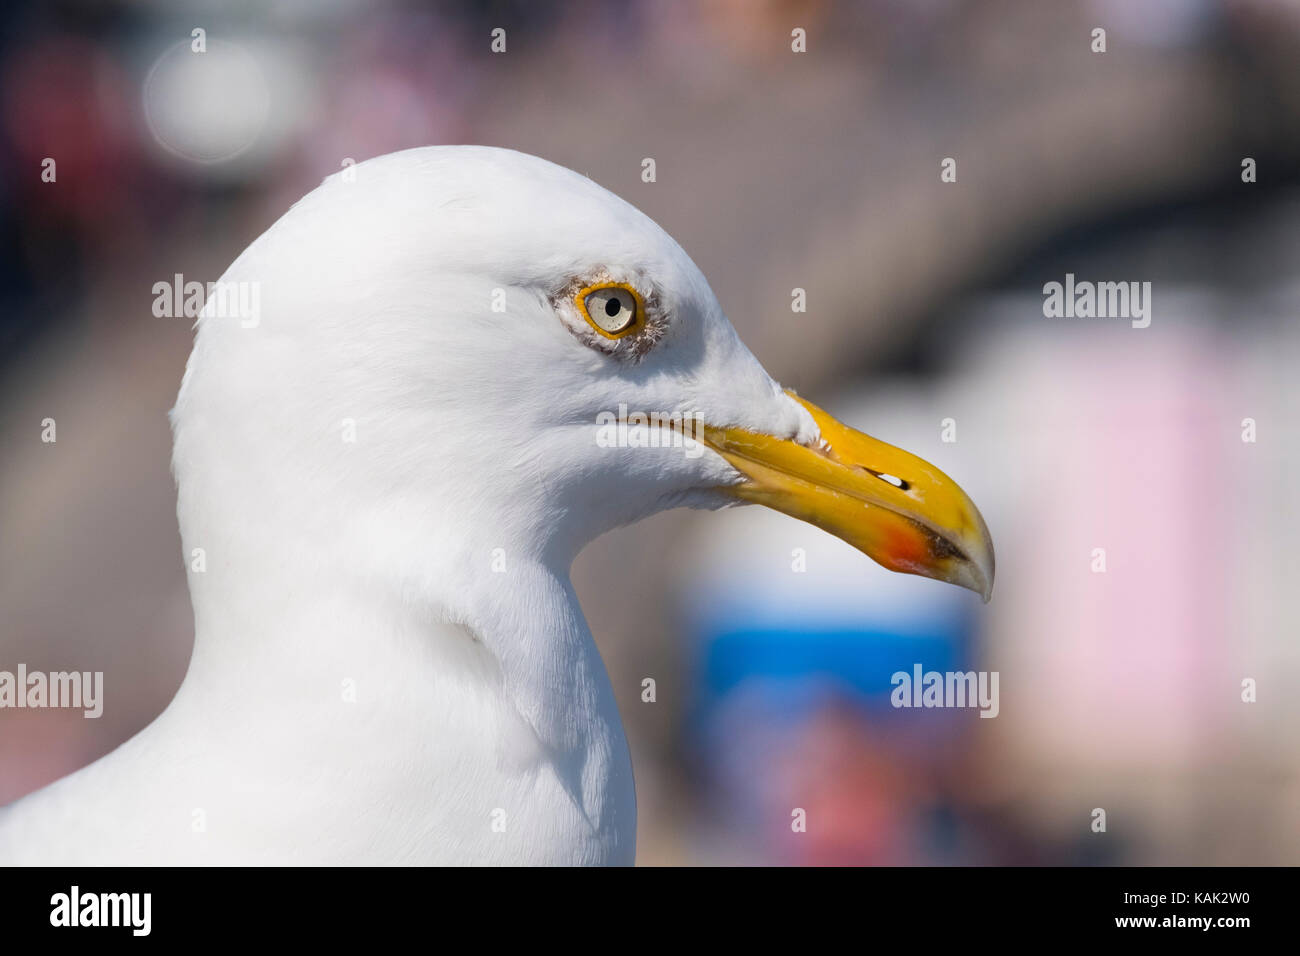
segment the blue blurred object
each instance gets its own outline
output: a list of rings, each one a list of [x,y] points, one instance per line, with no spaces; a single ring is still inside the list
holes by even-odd
[[[963,844],[953,820],[960,815],[928,781],[941,780],[977,718],[971,710],[894,708],[892,676],[898,672],[972,670],[975,663],[979,600],[974,595],[921,578],[886,573],[847,545],[815,529],[770,512],[748,509],[719,516],[700,564],[691,568],[685,619],[694,666],[688,748],[695,756],[716,833],[726,834],[723,855],[752,862],[887,863],[919,859],[962,860]],[[817,824],[804,833],[792,828],[792,813],[804,812]]]

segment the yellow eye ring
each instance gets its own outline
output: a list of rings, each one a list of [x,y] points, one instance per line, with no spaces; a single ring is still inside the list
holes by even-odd
[[[645,326],[645,306],[642,297],[631,284],[607,281],[588,286],[578,291],[574,297],[574,303],[579,312],[592,328],[604,338],[615,340],[637,332]]]

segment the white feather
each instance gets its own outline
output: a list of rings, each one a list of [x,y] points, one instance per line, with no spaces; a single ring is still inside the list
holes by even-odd
[[[202,318],[173,417],[183,554],[203,548],[207,570],[189,575],[197,637],[189,674],[172,704],[151,726],[105,758],[0,812],[0,861],[31,863],[629,863],[635,855],[635,798],[630,761],[612,689],[567,577],[574,555],[599,533],[673,505],[720,506],[715,489],[738,475],[711,451],[694,458],[679,448],[603,448],[596,443],[596,415],[609,410],[698,411],[706,420],[812,441],[817,429],[740,343],[700,272],[676,243],[639,211],[576,173],[516,152],[476,147],[431,147],[386,156],[355,166],[355,182],[336,174],[298,203],[237,259],[222,280],[260,284],[259,325],[208,314]],[[654,294],[664,319],[662,339],[638,361],[599,352],[576,335],[560,292],[579,277],[606,273]],[[342,440],[343,420],[355,421],[356,442]],[[505,290],[506,312],[491,308],[495,290]]]

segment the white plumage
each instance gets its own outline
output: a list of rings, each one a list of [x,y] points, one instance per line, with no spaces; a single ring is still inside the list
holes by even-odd
[[[222,278],[261,303],[256,324],[206,308],[172,417],[180,529],[197,625],[193,660],[176,699],[152,725],[105,758],[0,812],[0,861],[24,863],[632,863],[637,822],[632,770],[613,691],[568,579],[580,548],[605,531],[672,506],[720,507],[741,496],[824,526],[892,569],[938,577],[989,595],[993,573],[992,545],[974,504],[934,466],[849,428],[780,389],[739,340],[699,270],[672,239],[636,209],[577,174],[519,152],[475,147],[430,147],[381,157],[329,178],[247,248]],[[708,424],[707,450],[654,440],[600,443],[598,421],[622,409],[665,415],[683,411]],[[645,311],[635,335],[612,339],[581,314],[584,288],[612,282],[604,323],[615,327],[633,297]]]
[[[179,516],[185,556],[202,547],[207,571],[189,575],[198,631],[191,668],[173,703],[149,728],[100,761],[0,812],[0,860],[31,863],[632,862],[637,821],[631,765],[612,690],[567,576],[577,550],[605,530],[677,504],[726,504],[713,487],[738,477],[716,454],[688,457],[678,448],[597,448],[594,422],[602,410],[684,408],[774,434],[811,440],[816,429],[808,413],[784,394],[739,341],[699,271],[676,243],[640,212],[578,174],[517,152],[476,147],[434,147],[380,157],[327,180],[247,248],[222,281],[260,283],[260,323],[204,316],[173,415]],[[667,323],[660,341],[639,362],[588,347],[552,297],[572,279],[603,272],[657,295]],[[343,441],[344,422],[355,422],[355,442]]]

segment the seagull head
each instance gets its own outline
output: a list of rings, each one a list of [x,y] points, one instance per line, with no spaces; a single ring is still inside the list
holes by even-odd
[[[567,561],[603,531],[678,505],[708,508],[754,502],[807,521],[845,540],[886,568],[952,582],[988,598],[994,578],[993,546],[979,511],[957,484],[932,464],[852,428],[775,382],[740,340],[700,270],[673,239],[640,211],[578,173],[518,152],[480,147],[430,147],[379,157],[331,176],[246,250],[224,277],[228,301],[257,302],[256,314],[221,315],[210,295],[174,416],[181,499],[200,511],[205,490],[244,500],[246,524],[290,519],[304,540],[322,542],[344,527],[354,543],[381,526],[415,546],[451,548],[448,527],[464,530],[479,548]],[[275,502],[260,516],[252,502]]]

